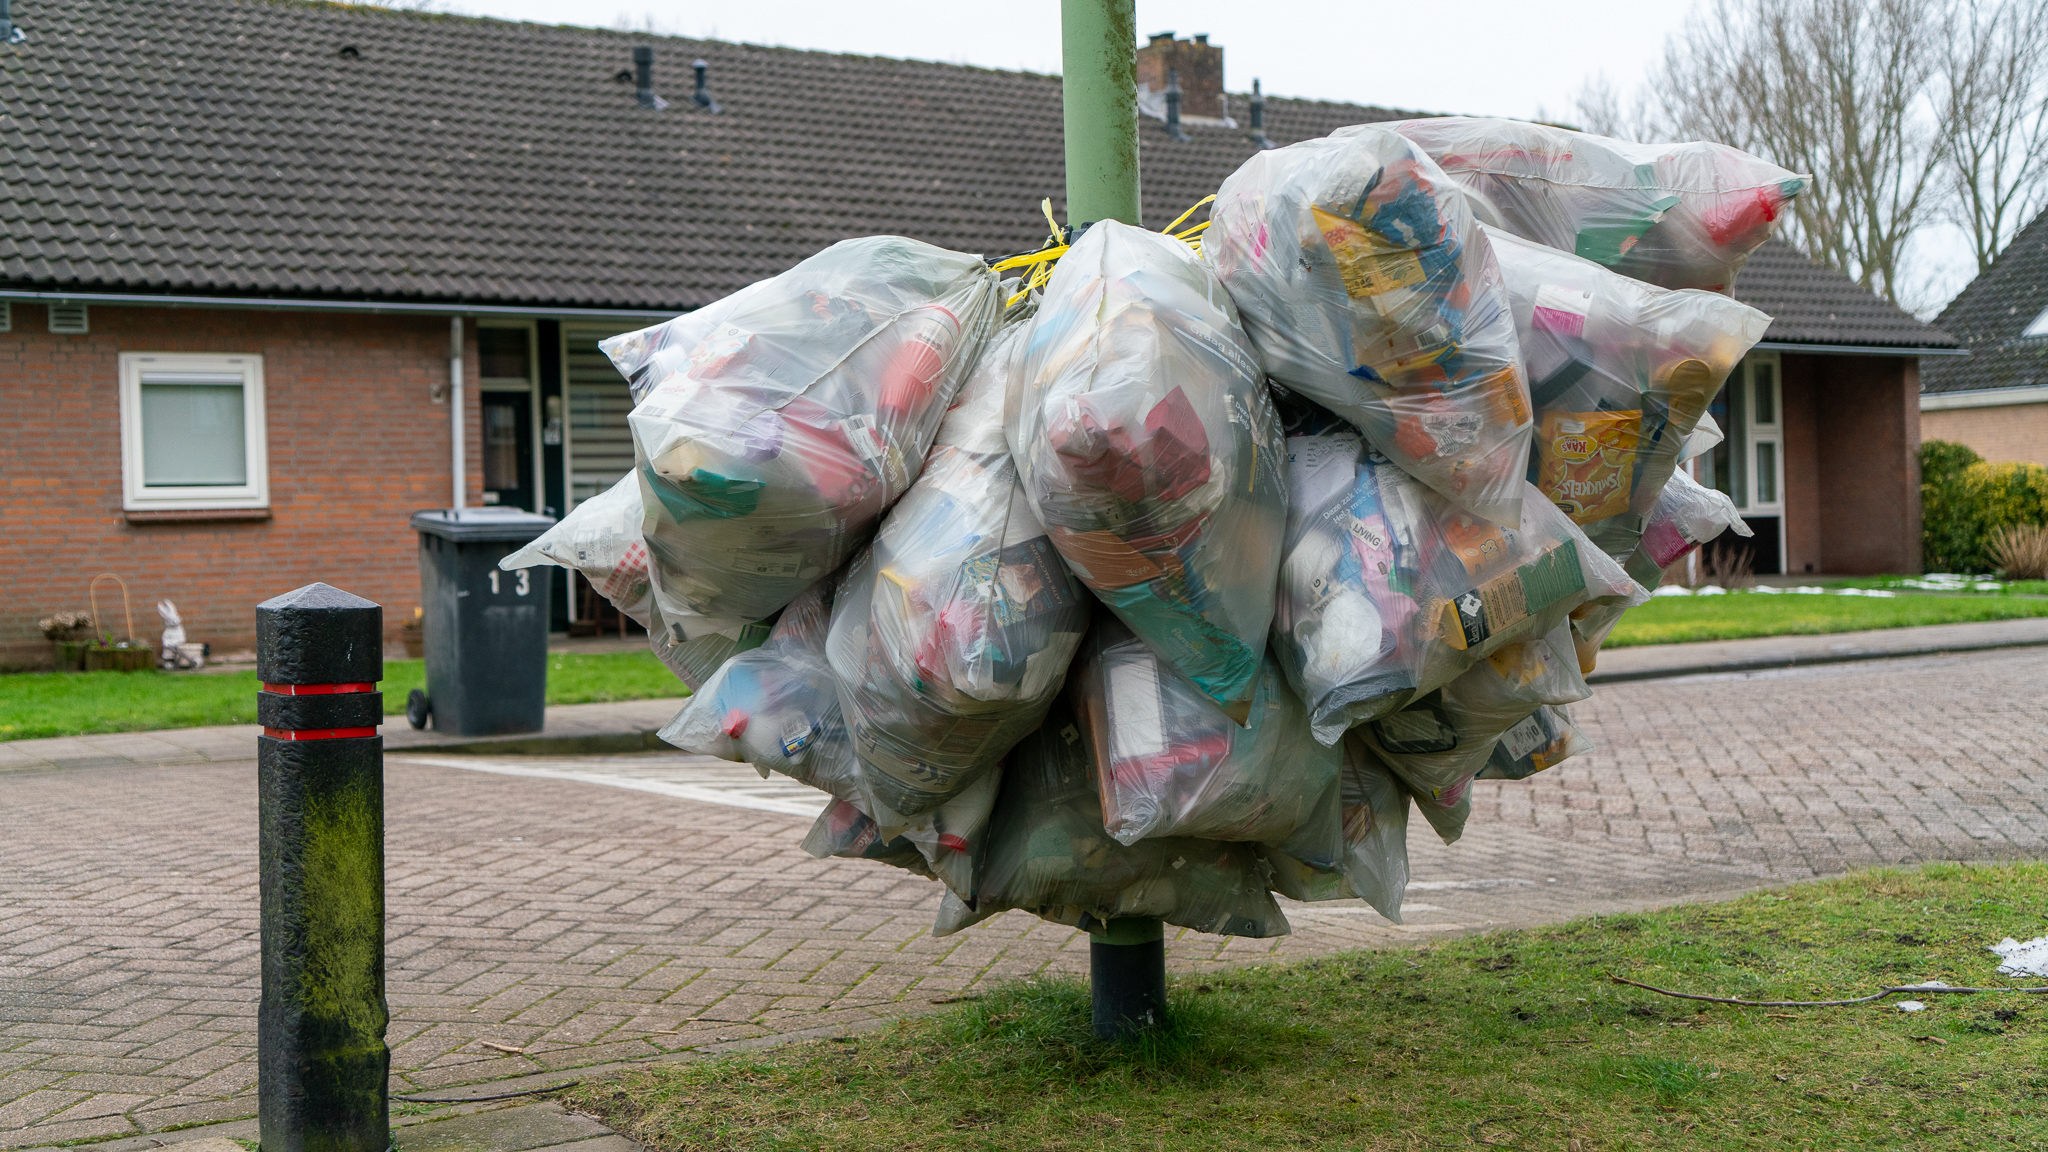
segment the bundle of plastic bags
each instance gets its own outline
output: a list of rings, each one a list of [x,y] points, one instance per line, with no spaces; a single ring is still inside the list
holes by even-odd
[[[1556,508],[1529,491],[1520,529],[1505,528],[1464,512],[1367,449],[1354,433],[1289,438],[1290,510],[1274,632],[1274,655],[1309,708],[1314,738],[1331,745],[1351,726],[1381,717],[1451,681],[1505,645],[1545,635],[1569,614],[1591,605],[1633,606],[1648,595]]]
[[[1088,623],[1087,593],[1073,580],[1023,495],[1003,432],[1002,413],[1011,354],[1021,348],[1022,325],[1012,325],[994,340],[944,421],[918,480],[887,515],[869,550],[853,562],[835,600],[827,652],[841,687],[842,704],[873,801],[907,817],[941,806],[994,768],[1015,742],[1035,726],[1059,691]]]
[[[1081,718],[1099,771],[1103,828],[1120,843],[1130,845],[1150,836],[1267,842],[1318,866],[1333,867],[1341,853],[1338,801],[1340,753],[1311,739],[1305,709],[1269,659],[1263,667],[1245,727],[1233,723],[1119,623],[1108,619],[1097,624],[1075,677]]]
[[[842,241],[768,281],[661,325],[601,342],[639,398],[631,416],[655,602],[665,626],[685,640],[769,616],[854,554],[879,516],[913,482],[945,409],[992,332],[999,304],[997,277],[977,258],[894,236]]]
[[[1232,306],[1210,270],[1179,240],[1110,221],[1095,223],[1059,261],[1046,286],[1009,394],[1008,438],[1030,502],[1073,572],[1163,658],[1236,720],[1248,716],[1271,618],[1279,539],[1284,523],[1279,431],[1264,380]]]
[[[1702,486],[1688,473],[1682,470],[1673,473],[1649,518],[1640,545],[1624,567],[1643,586],[1655,588],[1665,570],[1699,546],[1718,537],[1725,530],[1733,529],[1739,537],[1753,537],[1753,532],[1742,519],[1728,494]]]
[[[1747,256],[1767,239],[1811,180],[1726,145],[1702,142],[1644,145],[1529,122],[1489,118],[1437,117],[1381,125],[1416,142],[1471,193],[1482,219],[1533,241],[1598,262],[1628,277],[1664,287],[1728,291]]]
[[[1178,837],[1146,839],[1125,846],[1105,832],[1091,742],[1082,734],[1070,705],[1064,699],[1050,712],[1044,724],[1018,744],[1006,765],[1003,789],[990,825],[987,850],[972,899],[954,892],[942,903],[933,934],[946,935],[1008,908],[1021,908],[1057,923],[1092,929],[1117,918],[1153,917],[1196,931],[1261,938],[1287,934],[1291,930],[1269,890],[1273,874],[1256,845]]]
[[[1489,229],[1512,300],[1515,320],[1532,381],[1538,429],[1529,467],[1531,482],[1612,556],[1623,559],[1634,551],[1643,527],[1703,415],[1728,376],[1770,325],[1769,316],[1725,296],[1699,291],[1661,289],[1609,271],[1595,263]]]
[[[1561,621],[1546,635],[1505,646],[1436,692],[1420,698],[1402,710],[1360,727],[1360,736],[1412,792],[1423,813],[1447,844],[1459,838],[1470,809],[1470,782],[1491,762],[1501,738],[1545,705],[1564,705],[1591,695],[1580,672],[1569,627]]]
[[[1364,126],[1255,155],[1222,183],[1203,247],[1238,307],[1267,372],[1285,385],[1355,423],[1376,448],[1414,476],[1472,513],[1511,527],[1518,525],[1531,416],[1512,319],[1493,255],[1457,185],[1412,142],[1386,129]]]

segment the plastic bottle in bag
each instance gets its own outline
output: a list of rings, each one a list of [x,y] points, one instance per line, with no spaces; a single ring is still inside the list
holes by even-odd
[[[1580,672],[1569,629],[1562,621],[1546,635],[1503,647],[1450,683],[1396,712],[1359,728],[1360,736],[1414,795],[1420,809],[1447,844],[1460,837],[1470,806],[1470,783],[1491,760],[1502,737],[1544,705],[1562,705],[1591,696]]]
[[[1812,180],[1725,145],[1703,142],[1643,145],[1540,124],[1497,118],[1433,117],[1383,125],[1418,143],[1440,166],[1472,193],[1484,221],[1546,246],[1598,262],[1623,275],[1663,287],[1727,291],[1750,252],[1763,243]]]
[[[1336,800],[1341,754],[1311,739],[1303,706],[1269,659],[1262,671],[1246,726],[1241,727],[1216,711],[1200,694],[1117,621],[1103,620],[1091,635],[1075,677],[1076,703],[1098,767],[1104,827],[1117,842],[1129,845],[1148,837],[1182,837],[1281,844],[1312,864],[1333,865],[1342,851]]]
[[[987,851],[972,901],[951,894],[942,904],[933,933],[942,936],[1008,908],[1022,908],[1055,923],[1090,929],[1120,917],[1153,917],[1197,931],[1262,938],[1288,934],[1290,928],[1268,889],[1272,874],[1256,845],[1182,838],[1145,839],[1127,846],[1105,833],[1090,744],[1064,696],[1050,711],[1044,724],[1018,744],[1006,764],[1003,786],[989,827]]]
[[[1681,469],[1672,475],[1646,525],[1639,549],[1629,557],[1625,567],[1638,582],[1653,589],[1671,565],[1701,545],[1718,537],[1725,530],[1733,529],[1738,536],[1749,537],[1754,533],[1743,521],[1732,499],[1725,493],[1704,487]]]
[[[997,278],[978,258],[895,236],[842,241],[762,284],[661,325],[601,342],[639,397],[631,415],[654,597],[665,619],[753,620],[767,616],[853,555],[879,516],[913,481],[944,411],[993,329],[999,304]]]
[[[1284,511],[1278,426],[1257,361],[1214,274],[1181,241],[1108,220],[1093,225],[1060,260],[1048,283],[1009,393],[1008,437],[1031,504],[1074,573],[1163,658],[1239,722],[1248,714],[1273,609],[1273,590]]]
[[[1665,290],[1621,276],[1594,263],[1497,231],[1490,231],[1513,304],[1537,411],[1537,436],[1530,462],[1531,481],[1617,560],[1633,552],[1649,515],[1705,411],[1729,375],[1770,325],[1767,314],[1714,292]]]
[[[843,707],[873,800],[909,817],[934,809],[993,769],[1013,744],[1036,725],[1060,690],[1089,618],[1088,596],[1071,576],[1024,496],[1002,429],[1002,410],[1011,354],[1021,348],[1022,325],[1012,325],[994,340],[943,423],[919,479],[886,516],[869,550],[853,563],[836,599],[827,650],[841,686]]]
[[[1286,386],[1355,423],[1378,450],[1461,507],[1491,521],[1517,526],[1531,423],[1526,384],[1503,286],[1489,246],[1456,184],[1411,141],[1373,125],[1255,154],[1222,184],[1204,240],[1204,257],[1219,273],[1269,374]]]

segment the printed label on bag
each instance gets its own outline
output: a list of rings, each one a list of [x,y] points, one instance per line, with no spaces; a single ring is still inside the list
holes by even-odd
[[[1567,337],[1582,338],[1592,302],[1592,292],[1573,289],[1558,285],[1544,284],[1539,287],[1535,297],[1532,321],[1534,328],[1553,332]]]
[[[802,554],[752,551],[736,551],[731,554],[731,568],[735,571],[755,575],[778,578],[795,578],[800,576],[803,568]]]
[[[1312,206],[1312,214],[1335,260],[1347,294],[1354,298],[1364,299],[1423,284],[1427,278],[1418,253],[1414,250],[1389,246],[1372,231],[1358,222]]]
[[[1641,436],[1642,412],[1634,410],[1613,412],[1546,412],[1538,435],[1538,488],[1575,522],[1585,525],[1629,510],[1636,456]]]
[[[785,756],[795,758],[807,748],[813,739],[814,730],[807,720],[798,719],[785,726],[781,735],[781,743]]]
[[[1501,738],[1501,743],[1513,759],[1520,760],[1548,746],[1551,740],[1539,719],[1539,714],[1533,714],[1509,729]]]

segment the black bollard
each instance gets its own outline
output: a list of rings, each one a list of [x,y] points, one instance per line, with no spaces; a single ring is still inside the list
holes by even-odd
[[[1164,1025],[1166,1004],[1163,926],[1157,919],[1118,918],[1092,929],[1090,949],[1093,1033],[1099,1038],[1113,1041],[1127,1039],[1143,1031]]]
[[[259,1121],[262,1152],[385,1152],[390,1146],[387,1093],[389,1058],[384,980],[383,749],[381,737],[382,617],[380,605],[316,582],[257,606],[260,735],[258,744],[262,983],[258,1025]]]

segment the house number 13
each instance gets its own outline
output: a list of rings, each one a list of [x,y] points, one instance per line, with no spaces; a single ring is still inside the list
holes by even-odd
[[[515,594],[521,596],[528,595],[530,590],[530,579],[528,570],[521,569],[515,572],[516,578],[514,590]],[[488,574],[491,591],[494,595],[501,593],[500,578],[500,571],[492,570]]]

